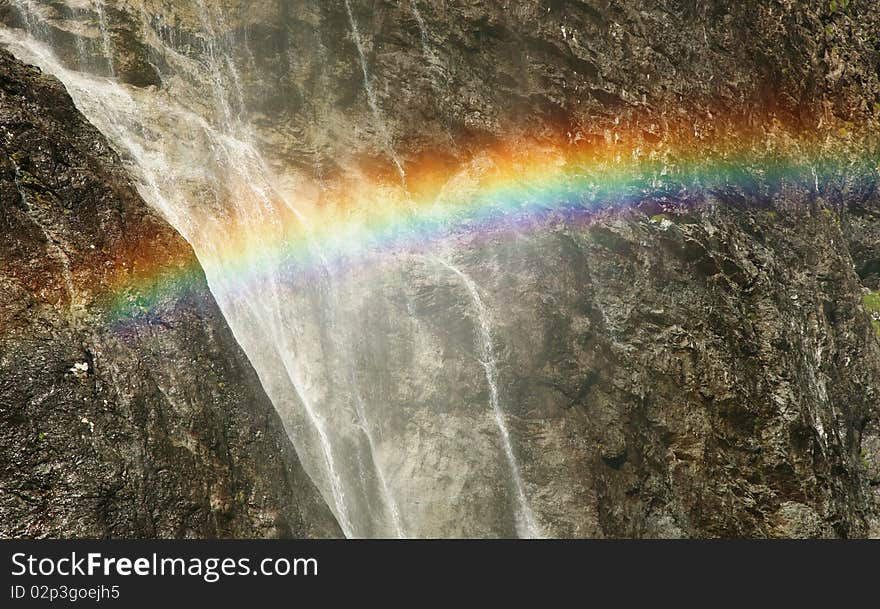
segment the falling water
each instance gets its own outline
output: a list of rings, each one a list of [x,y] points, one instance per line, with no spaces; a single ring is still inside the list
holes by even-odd
[[[108,23],[104,8],[104,0],[94,0],[95,9],[98,16],[100,31],[101,29],[103,51],[107,64],[108,72],[111,77],[116,77],[113,55],[113,50]]]
[[[43,21],[37,8],[32,0],[13,0],[16,10],[22,18],[25,24],[27,31],[40,40],[47,40],[49,37],[45,22]]]
[[[504,451],[511,473],[514,484],[518,506],[517,531],[520,537],[538,538],[543,536],[535,518],[526,494],[520,468],[514,452],[510,435],[505,416],[500,404],[497,382],[498,378],[497,363],[495,357],[488,312],[484,305],[478,289],[472,278],[463,271],[444,259],[433,257],[433,260],[456,275],[468,291],[478,317],[477,334],[479,339],[480,359],[489,389],[489,399],[494,418],[500,434]]]
[[[339,291],[340,277],[311,239],[302,201],[285,193],[252,140],[245,117],[243,86],[232,55],[234,40],[220,38],[226,29],[209,11],[210,3],[198,0],[195,11],[204,49],[199,55],[174,46],[161,23],[150,25],[144,12],[140,35],[161,53],[169,68],[161,80],[192,88],[192,108],[178,89],[130,87],[119,81],[67,69],[53,52],[43,16],[23,0],[17,1],[31,35],[0,27],[0,41],[21,59],[59,77],[82,112],[111,141],[129,167],[141,195],[191,243],[204,268],[211,290],[279,413],[302,462],[348,537],[380,536],[494,534],[497,517],[481,512],[464,525],[458,515],[476,504],[483,510],[516,511],[520,536],[540,535],[526,496],[499,399],[498,378],[487,314],[471,278],[444,262],[464,282],[479,316],[479,345],[493,413],[509,468],[502,467],[501,478],[512,476],[517,502],[497,501],[488,480],[497,475],[453,443],[487,437],[473,427],[468,404],[452,405],[468,413],[458,419],[443,412],[447,404],[413,401],[392,412],[375,380],[358,374],[364,344],[383,341],[351,320],[377,289],[367,281],[348,292]],[[359,60],[372,119],[376,121],[403,180],[403,169],[392,148],[372,86],[360,35],[350,5],[346,4]],[[303,240],[310,250],[308,267],[287,252],[288,244],[303,248]],[[424,505],[445,501],[442,526],[425,519],[439,515]],[[227,247],[229,241],[247,241],[247,257]],[[405,450],[441,453],[439,462]],[[430,324],[392,324],[396,328],[418,327],[427,334]],[[407,309],[414,319],[417,312],[405,292]],[[485,445],[490,455],[498,452],[494,440]],[[489,437],[494,437],[492,420],[485,416]],[[419,378],[430,372],[415,368],[411,373]],[[259,282],[240,281],[253,273]],[[424,500],[413,489],[433,494]],[[460,495],[445,494],[450,484]]]
[[[344,484],[340,476],[326,422],[309,399],[298,374],[296,365],[289,356],[296,349],[290,344],[282,331],[281,339],[285,346],[283,358],[285,368],[310,421],[320,439],[321,450],[330,483],[334,507],[340,526],[347,537],[357,536],[351,517]],[[245,140],[249,132],[245,125],[240,125],[241,114],[234,121],[226,92],[230,83],[225,80],[219,59],[216,29],[208,12],[203,0],[197,0],[199,18],[207,34],[206,42],[215,96],[220,101],[228,130],[239,132]],[[246,155],[251,161],[239,165],[246,181],[257,195],[264,208],[272,209],[274,199],[280,199],[310,233],[305,220],[293,204],[275,189],[267,167],[258,152],[248,143]],[[280,328],[286,327],[283,312],[287,309],[274,278],[283,275],[283,269],[273,274],[271,289],[273,305],[269,312],[271,327]],[[244,94],[238,71],[229,53],[223,51],[224,60],[240,110],[244,107]],[[371,453],[373,450],[373,443],[359,406],[358,415],[361,425],[370,441]],[[327,279],[326,260],[321,252],[316,251],[316,257],[323,262]]]
[[[205,47],[211,72],[214,94],[219,103],[222,110],[226,126],[228,130],[233,128],[234,118],[240,118],[240,113],[244,106],[244,96],[240,78],[234,62],[229,54],[225,51],[225,47],[218,44],[218,38],[212,17],[208,12],[203,0],[196,0],[197,11],[200,22],[205,31]],[[228,98],[227,91],[229,84],[223,75],[222,65],[218,57],[218,52],[223,54],[223,63],[225,63],[238,104],[239,116],[233,117],[232,108]],[[221,28],[223,28],[222,15],[219,19]]]
[[[369,445],[370,455],[375,466],[375,470],[385,504],[390,516],[395,535],[399,538],[407,537],[403,525],[398,505],[391,491],[383,469],[379,464],[374,435],[367,418],[366,411],[362,395],[356,389],[355,398],[355,403],[359,420]]]
[[[352,29],[352,33],[358,54],[363,77],[365,91],[368,103],[388,153],[395,165],[403,183],[407,178],[401,162],[395,151],[371,83],[366,59],[360,34],[349,0],[344,1]]]
[[[344,488],[337,469],[330,440],[324,420],[317,414],[315,409],[306,395],[293,364],[288,355],[283,355],[282,359],[289,378],[315,429],[320,437],[320,442],[324,460],[329,476],[333,501],[333,507],[340,527],[347,538],[355,537],[355,532],[349,512]],[[290,353],[289,348],[285,352]]]
[[[203,0],[196,0],[198,17],[204,30],[204,49],[207,55],[211,78],[212,90],[218,107],[222,115],[224,126],[229,130],[233,124],[233,116],[226,92],[225,82],[220,69],[215,46],[216,37]]]
[[[439,64],[439,60],[430,45],[428,36],[427,27],[421,14],[418,8],[417,0],[411,0],[410,4],[414,16],[417,22],[419,29],[423,53],[428,61],[432,66]]]
[[[349,340],[345,340],[344,344],[338,345],[344,354],[344,363],[349,375],[349,384],[352,388],[355,408],[359,426],[367,441],[371,458],[379,484],[381,497],[389,515],[395,536],[399,538],[405,538],[406,536],[398,504],[391,491],[384,470],[379,461],[376,441],[372,427],[368,419],[363,397],[360,390],[354,370],[354,364],[351,351],[348,346]],[[331,281],[329,288],[333,305],[332,310],[337,311],[341,310],[339,294]],[[351,339],[347,335],[344,339]],[[341,325],[337,320],[336,325]]]
[[[213,251],[222,246],[223,238],[201,230],[212,223],[210,208],[203,211],[192,208],[178,185],[190,180],[192,176],[180,175],[181,163],[174,163],[161,152],[148,148],[149,142],[144,142],[145,122],[150,114],[146,108],[118,83],[71,71],[63,67],[48,47],[31,37],[22,38],[0,29],[0,41],[16,49],[16,54],[56,75],[64,82],[84,113],[133,160],[141,194],[166,216],[196,247],[214,292],[232,324],[233,330],[240,329],[241,317],[233,312],[243,301],[252,310],[245,315],[257,319],[260,325],[271,329],[268,334],[282,343],[275,358],[283,367],[288,387],[297,397],[317,437],[324,473],[315,478],[319,486],[326,480],[331,505],[346,536],[360,536],[352,522],[344,485],[339,472],[326,423],[307,394],[293,354],[296,350],[281,328],[289,325],[282,311],[289,307],[273,279],[268,299],[265,294],[249,294],[230,300],[233,289],[224,284],[222,268],[218,267],[216,260],[223,260],[222,252]],[[259,224],[264,231],[275,222],[271,217],[278,214],[277,203],[268,193],[275,194],[267,179],[268,173],[256,151],[249,145],[217,131],[201,117],[170,103],[159,108],[164,117],[173,117],[179,121],[182,129],[193,130],[210,142],[208,148],[219,153],[221,164],[242,173],[241,180],[250,190],[250,196],[242,204],[255,200],[261,204],[259,209],[247,208],[240,212]],[[270,391],[270,397],[282,404],[290,400]],[[294,445],[304,450],[301,437],[293,437]],[[260,264],[274,259],[268,252]]]

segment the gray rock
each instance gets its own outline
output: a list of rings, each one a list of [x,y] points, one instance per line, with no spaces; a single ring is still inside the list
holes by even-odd
[[[0,537],[294,537],[339,535],[335,521],[301,467],[269,399],[222,318],[190,246],[140,199],[106,140],[84,120],[59,82],[0,51],[0,406]]]
[[[525,147],[539,141],[601,145],[613,130],[630,132],[655,145],[707,140],[715,133],[755,134],[767,158],[804,130],[828,142],[836,163],[830,177],[773,181],[754,171],[750,182],[706,191],[670,183],[642,195],[620,212],[610,201],[585,225],[548,222],[544,229],[515,236],[500,228],[475,235],[464,229],[445,245],[445,253],[477,283],[490,321],[501,396],[532,508],[548,535],[630,537],[856,537],[880,534],[878,467],[880,348],[862,297],[879,288],[877,167],[862,164],[880,115],[877,37],[880,18],[872,0],[767,3],[616,0],[507,2],[351,0],[373,98],[364,89],[364,74],[345,2],[213,2],[212,36],[195,2],[128,0],[110,11],[111,57],[124,81],[159,107],[172,98],[218,125],[224,110],[242,115],[260,149],[279,174],[328,182],[360,171],[380,176],[389,189],[398,184],[395,162],[410,172],[429,162],[454,168],[499,139]],[[423,257],[403,255],[385,266],[346,276],[338,309],[309,320],[309,296],[290,297],[305,331],[300,352],[314,354],[312,382],[334,407],[351,403],[356,380],[382,442],[378,454],[410,528],[421,535],[515,535],[508,468],[487,409],[489,393],[478,342],[480,320],[466,286]],[[97,15],[53,1],[43,8],[44,34],[69,68],[97,75],[107,71]],[[31,319],[36,288],[4,275],[4,315]],[[362,445],[349,409],[328,409],[343,448]],[[153,361],[165,392],[187,392],[191,378],[170,380],[165,362],[183,355],[164,351]],[[334,344],[330,320],[347,320],[346,339],[356,353],[344,358]],[[27,371],[1,377],[40,397],[39,376]],[[61,286],[46,284],[42,298],[64,304]],[[11,26],[22,26],[20,15],[9,7],[0,17]],[[381,508],[366,500],[362,511],[378,523]],[[214,93],[217,83],[232,92],[221,109]],[[210,54],[229,58],[220,70],[207,69]],[[93,240],[94,225],[66,236]],[[183,184],[195,197],[215,185]],[[260,362],[249,352],[262,374],[280,365]],[[304,463],[316,460],[314,450],[301,452]]]

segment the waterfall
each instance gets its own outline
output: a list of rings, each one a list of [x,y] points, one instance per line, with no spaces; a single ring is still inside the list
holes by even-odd
[[[361,37],[349,0],[345,0],[346,9],[351,25],[353,38],[356,46],[363,78],[365,92],[370,109],[386,150],[395,165],[401,180],[405,184],[406,176],[403,166],[395,151],[371,83],[365,54]]]
[[[343,484],[337,469],[329,436],[326,430],[324,421],[318,414],[301,387],[301,382],[288,357],[283,357],[284,365],[292,384],[312,423],[320,438],[321,447],[325,464],[328,471],[333,500],[332,505],[341,529],[347,538],[355,537],[356,534],[348,508]]]
[[[376,445],[372,429],[367,419],[363,398],[358,391],[355,396],[355,403],[359,419],[365,436],[368,441],[371,459],[374,464],[377,477],[380,485],[380,489],[388,511],[396,538],[407,538],[398,505],[389,487],[387,479],[382,468],[378,463]]]
[[[113,55],[113,50],[108,23],[104,8],[104,0],[94,0],[95,9],[97,14],[102,38],[102,47],[107,64],[108,72],[111,77],[116,77]]]
[[[204,49],[208,58],[208,64],[211,76],[212,88],[218,107],[221,112],[226,129],[231,129],[234,122],[232,110],[226,92],[227,87],[217,56],[217,36],[203,0],[196,0],[196,4],[198,17],[204,30]]]
[[[298,277],[288,258],[263,243],[302,239],[304,234],[286,235],[291,225],[302,225],[307,242],[310,229],[298,206],[278,190],[273,174],[248,138],[248,127],[233,110],[227,91],[242,100],[241,84],[231,58],[224,55],[205,4],[197,6],[204,37],[207,70],[202,70],[188,58],[167,48],[167,56],[180,62],[179,69],[203,76],[218,105],[217,125],[169,98],[158,99],[116,81],[66,69],[44,42],[6,29],[0,30],[0,40],[21,58],[62,79],[80,109],[106,135],[129,162],[142,196],[165,216],[194,246],[215,297],[278,409],[305,467],[324,495],[346,537],[381,536],[404,536],[403,520],[387,479],[377,462],[378,447],[362,395],[354,390],[348,403],[332,403],[325,397],[329,364],[318,348],[306,347],[315,331],[329,335],[329,343],[344,364],[346,347],[338,322],[324,324],[323,315],[332,281],[324,254],[310,245],[324,269],[317,282]],[[227,269],[241,266],[224,251],[226,241],[240,239],[243,231],[247,236],[250,268],[265,281],[245,289],[231,281]],[[388,527],[366,520],[364,506],[371,503],[374,494],[387,512]],[[358,469],[372,470],[377,486],[360,489]],[[27,23],[42,27],[41,16],[28,13]],[[229,192],[218,192],[216,180],[226,181]],[[357,447],[360,434],[366,439],[363,456]],[[237,223],[224,228],[222,220],[236,219]],[[175,133],[175,139],[167,140],[164,133]],[[158,133],[156,124],[167,125]]]
[[[439,64],[439,59],[432,49],[429,42],[427,28],[418,6],[417,0],[411,0],[410,5],[414,16],[418,24],[423,53],[428,61],[432,66]]]
[[[16,10],[22,18],[28,32],[36,38],[44,41],[49,39],[49,34],[48,29],[33,0],[13,0]]]
[[[539,535],[526,497],[501,404],[488,315],[473,284],[465,282],[479,318],[478,346],[490,392],[491,418],[465,399],[448,404],[449,396],[432,392],[432,374],[444,388],[447,365],[436,356],[447,337],[420,314],[402,268],[421,268],[405,257],[383,257],[391,272],[378,265],[359,274],[340,272],[339,256],[347,256],[345,245],[313,238],[323,217],[316,201],[290,185],[290,174],[278,176],[256,142],[265,143],[249,120],[244,101],[251,82],[235,38],[210,3],[198,0],[189,7],[194,30],[181,37],[164,23],[165,16],[134,12],[136,34],[158,55],[162,85],[140,88],[115,79],[72,69],[57,57],[44,13],[31,2],[17,0],[27,31],[0,27],[0,43],[21,59],[61,79],[80,111],[106,136],[126,165],[141,196],[189,241],[200,261],[215,299],[277,410],[301,462],[348,537],[477,536],[509,534],[510,515],[515,515],[520,536]],[[344,45],[352,66],[359,64],[369,107],[365,120],[374,122],[404,182],[406,175],[394,150],[375,95],[360,33],[350,6],[345,2],[358,55]],[[121,57],[119,28],[127,27],[113,11],[113,29],[105,23],[108,44],[116,33],[117,49],[105,45],[103,52]],[[424,351],[398,360],[402,370],[390,370],[393,351],[419,341]],[[477,442],[494,467],[467,452]],[[387,328],[375,330],[368,323],[387,316]],[[498,452],[495,428],[499,429],[505,457]],[[401,310],[389,293],[399,289]],[[398,391],[400,379],[416,386]],[[503,489],[516,490],[514,502]]]
[[[352,388],[355,407],[358,423],[368,444],[370,456],[380,488],[380,493],[389,516],[394,534],[398,538],[405,538],[406,536],[398,504],[390,489],[387,478],[378,458],[377,444],[372,427],[368,419],[363,397],[353,372],[354,364],[351,351],[349,347],[350,337],[344,336],[336,342],[344,354],[344,363],[349,375],[349,384]],[[330,282],[329,287],[333,304],[332,311],[340,311],[340,297],[334,284]]]
[[[264,228],[273,224],[271,216],[279,214],[278,203],[267,195],[273,188],[265,182],[265,167],[254,167],[262,162],[251,146],[217,131],[202,118],[171,103],[149,109],[116,82],[70,71],[63,67],[49,48],[31,37],[21,39],[7,30],[0,30],[0,39],[20,56],[57,76],[65,83],[81,110],[106,134],[123,153],[134,161],[133,167],[142,196],[159,210],[195,247],[220,305],[226,314],[237,337],[241,338],[242,326],[241,314],[235,313],[241,302],[260,303],[258,315],[252,312],[243,314],[259,320],[275,340],[281,339],[283,354],[275,358],[288,381],[281,383],[291,390],[268,391],[277,403],[289,402],[293,393],[299,401],[316,437],[324,474],[319,475],[312,469],[317,485],[327,491],[329,501],[346,536],[360,536],[350,519],[346,496],[326,424],[303,387],[292,345],[282,328],[286,322],[280,310],[289,306],[280,295],[268,300],[255,293],[233,296],[235,290],[225,285],[222,265],[218,267],[217,259],[223,261],[223,254],[211,251],[223,246],[223,237],[204,230],[212,224],[210,208],[203,210],[194,209],[177,185],[193,178],[182,172],[188,163],[172,160],[164,155],[162,149],[150,149],[154,142],[144,141],[144,132],[150,136],[146,122],[157,112],[176,119],[181,130],[208,140],[207,149],[215,151],[219,158],[209,161],[241,172],[241,181],[247,189],[246,199],[231,198],[244,204],[259,203],[258,209],[244,209],[241,213]],[[291,438],[299,449],[306,452],[301,435]],[[260,264],[273,260],[268,254]]]
[[[465,287],[471,299],[477,318],[476,326],[481,363],[489,389],[489,403],[500,435],[505,456],[511,472],[518,506],[517,531],[520,537],[537,538],[544,536],[536,521],[530,504],[527,497],[519,465],[513,449],[510,433],[499,399],[497,362],[495,357],[488,312],[483,302],[476,284],[472,278],[453,264],[441,258],[431,257],[434,261],[454,274]]]

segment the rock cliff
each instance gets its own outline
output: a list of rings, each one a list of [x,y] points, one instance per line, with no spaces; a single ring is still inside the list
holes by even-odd
[[[7,537],[244,537],[338,535],[334,520],[300,466],[276,413],[215,304],[191,248],[138,195],[104,137],[84,120],[60,82],[0,51],[0,395],[0,535]],[[178,275],[174,291],[154,292],[153,285],[167,275]]]
[[[80,108],[120,152],[145,198],[163,212],[199,253],[224,314],[274,402],[306,468],[347,534],[437,536],[860,537],[879,534],[880,392],[880,262],[876,140],[880,110],[880,18],[872,1],[519,0],[510,2],[439,0],[237,1],[122,0],[114,3],[0,2],[4,45],[59,76]],[[618,163],[649,150],[663,160],[638,187],[611,195],[588,187],[570,194],[589,221],[559,213],[561,196],[538,183],[506,177],[517,197],[541,204],[541,222],[513,205],[495,224],[469,209],[436,239],[340,264],[329,238],[302,255],[292,246],[309,240],[284,228],[289,209],[333,230],[340,217],[365,217],[396,196],[405,215],[416,199],[437,202],[476,193],[516,155],[565,159],[598,149]],[[163,362],[191,357],[192,340],[172,352],[153,350],[162,324],[145,326],[127,358],[144,349],[165,394],[195,391]],[[111,231],[93,224],[62,234],[73,246],[67,256],[98,256]],[[718,180],[683,178],[675,167],[720,157]],[[66,372],[87,356],[75,350],[58,364],[61,377],[89,392],[93,376]],[[18,369],[2,379],[39,397],[46,378]],[[56,270],[63,266],[50,230],[39,259]],[[238,361],[232,338],[218,330],[217,355]],[[43,283],[44,300],[66,304],[63,285]],[[131,393],[139,380],[123,378],[112,392]],[[97,222],[95,215],[70,213],[63,222]],[[100,410],[103,398],[88,393],[88,407]],[[23,357],[24,364],[43,368],[40,357]],[[42,191],[18,179],[34,200]],[[214,428],[194,420],[198,434]],[[36,430],[37,414],[21,423]]]

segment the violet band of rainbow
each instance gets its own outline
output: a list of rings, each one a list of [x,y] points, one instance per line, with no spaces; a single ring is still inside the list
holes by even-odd
[[[408,173],[406,186],[385,180],[343,180],[326,189],[305,220],[278,202],[278,213],[264,223],[241,217],[207,229],[206,239],[218,244],[211,254],[201,253],[201,264],[212,278],[244,293],[258,293],[271,279],[286,275],[303,281],[372,264],[387,254],[421,252],[446,239],[539,230],[547,227],[588,223],[598,213],[629,209],[647,199],[681,201],[711,193],[736,190],[766,200],[772,190],[797,185],[815,190],[817,196],[830,180],[878,176],[878,155],[861,144],[848,146],[853,138],[808,136],[775,138],[773,147],[760,138],[730,135],[722,142],[690,142],[677,149],[666,144],[624,143],[585,147],[519,141],[473,154],[453,168]],[[200,268],[166,266],[159,260],[134,271],[108,299],[113,320],[122,321],[142,317],[173,295],[182,293],[203,280]],[[230,189],[237,196],[249,196],[246,184]]]

